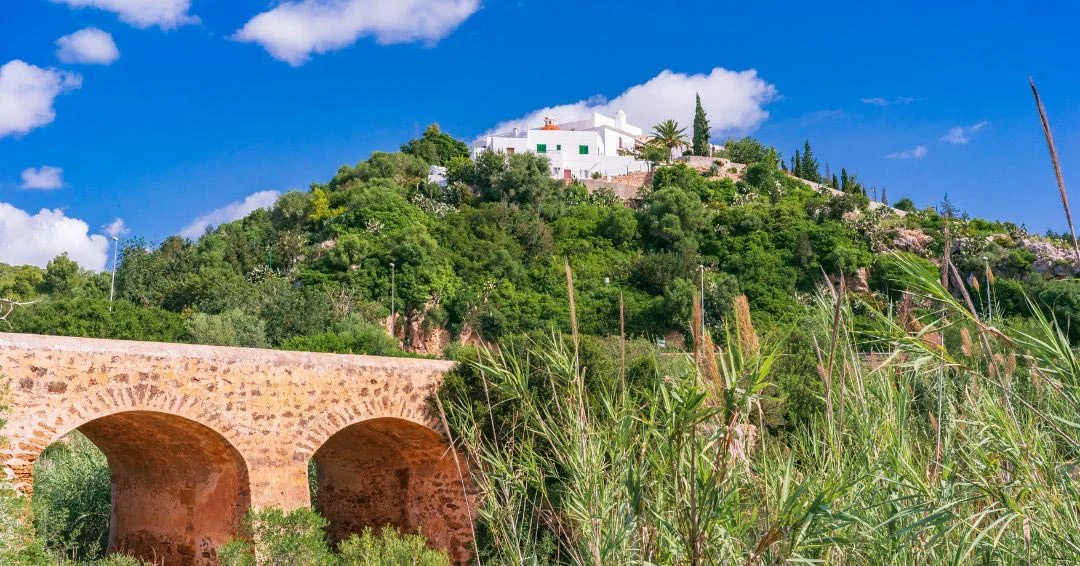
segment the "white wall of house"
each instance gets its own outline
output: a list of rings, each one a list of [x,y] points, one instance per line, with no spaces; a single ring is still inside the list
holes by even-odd
[[[484,151],[493,151],[501,153],[521,153],[526,151],[544,155],[550,160],[553,178],[565,179],[569,170],[569,177],[588,178],[596,172],[605,177],[650,170],[649,162],[636,160],[632,157],[619,155],[619,149],[631,150],[636,144],[636,136],[641,135],[641,129],[627,124],[625,113],[620,111],[614,118],[594,113],[589,119],[559,124],[557,129],[526,129],[486,136],[481,143],[473,147],[474,158]]]

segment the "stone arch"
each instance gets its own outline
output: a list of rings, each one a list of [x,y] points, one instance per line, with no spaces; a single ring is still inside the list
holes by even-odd
[[[65,392],[63,401],[50,403],[46,409],[39,408],[12,415],[0,433],[7,444],[0,453],[5,459],[4,474],[17,491],[29,494],[33,488],[32,472],[34,463],[45,448],[88,422],[122,412],[143,411],[164,413],[190,420],[219,434],[233,447],[241,446],[243,440],[229,421],[223,417],[224,413],[195,395],[184,393],[173,393],[154,385],[141,383],[134,385],[119,385],[109,384]],[[35,396],[41,395],[45,386],[37,385],[20,393]]]
[[[403,532],[424,534],[431,546],[446,549],[454,560],[464,563],[471,555],[471,518],[458,467],[466,465],[464,459],[455,460],[455,455],[441,434],[427,421],[396,416],[379,416],[346,423],[322,442],[311,456],[315,463],[316,475],[315,508],[329,521],[328,534],[334,543],[368,527],[377,531],[388,524]]]
[[[128,406],[110,404],[104,407],[91,400],[72,404],[67,411],[68,418],[56,417],[53,427],[41,421],[33,428],[41,446],[29,461],[30,471],[41,449],[75,429],[83,433],[106,455],[110,469],[112,498],[108,552],[122,552],[152,563],[204,566],[216,563],[216,548],[239,533],[241,520],[250,505],[251,495],[247,463],[234,444],[211,425],[220,423],[197,401],[173,397],[156,405],[179,407],[183,401],[187,415],[148,408],[146,403],[131,402]],[[114,401],[116,392],[95,394],[94,399]],[[138,401],[137,394],[127,400]]]

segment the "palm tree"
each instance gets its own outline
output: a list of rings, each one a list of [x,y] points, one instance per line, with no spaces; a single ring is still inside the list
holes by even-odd
[[[675,120],[669,119],[654,126],[652,134],[654,142],[668,149],[668,161],[670,162],[672,154],[675,148],[687,146],[689,142],[685,134],[686,128],[680,128],[678,123]]]

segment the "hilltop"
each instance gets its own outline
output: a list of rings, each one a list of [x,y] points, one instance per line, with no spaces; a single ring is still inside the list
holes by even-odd
[[[969,218],[947,203],[917,210],[907,198],[886,205],[872,201],[854,175],[831,176],[827,183],[797,177],[772,149],[750,138],[730,141],[718,155],[657,164],[648,175],[566,182],[552,179],[544,157],[530,153],[503,155],[487,152],[471,160],[467,147],[435,126],[394,153],[377,152],[354,166],[342,166],[330,180],[283,194],[270,210],[259,209],[241,220],[210,228],[194,242],[175,236],[153,245],[136,238],[125,243],[117,272],[115,312],[108,313],[108,276],[84,272],[63,256],[44,269],[7,267],[0,271],[0,295],[43,302],[14,313],[9,320],[16,331],[362,353],[440,355],[453,343],[494,343],[516,334],[569,329],[564,261],[574,269],[582,332],[599,336],[617,334],[621,299],[628,334],[677,344],[686,336],[692,297],[704,285],[705,320],[715,333],[721,332],[733,298],[744,293],[760,326],[779,332],[796,327],[806,312],[807,298],[824,279],[844,277],[853,290],[895,299],[891,251],[904,252],[934,263],[944,254],[946,223],[951,229],[952,259],[967,280],[988,290],[987,276],[996,280],[991,295],[977,295],[980,307],[1002,320],[1028,316],[1025,294],[1048,306],[1060,320],[1073,320],[1080,312],[1080,286],[1071,278],[1080,270],[1056,236],[1036,236],[1011,223]],[[445,186],[429,181],[430,166],[445,167]]]

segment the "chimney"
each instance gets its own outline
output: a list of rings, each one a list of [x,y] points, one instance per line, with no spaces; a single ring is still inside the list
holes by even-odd
[[[627,124],[627,118],[626,113],[622,110],[618,110],[615,114],[615,127],[618,129],[626,130]]]

